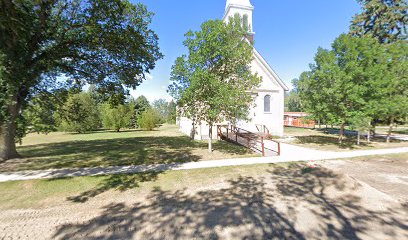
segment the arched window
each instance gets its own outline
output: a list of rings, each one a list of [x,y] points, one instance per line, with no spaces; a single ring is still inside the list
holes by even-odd
[[[270,95],[266,95],[264,98],[264,112],[265,112],[269,113],[271,110],[271,97]]]
[[[247,31],[251,30],[249,28],[248,16],[249,15],[245,14],[243,16],[243,25],[244,29],[249,30]]]

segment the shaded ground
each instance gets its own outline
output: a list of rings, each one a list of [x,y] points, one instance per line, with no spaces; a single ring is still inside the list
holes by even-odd
[[[398,200],[408,207],[408,154],[397,154],[395,155],[386,155],[374,157],[362,157],[350,160],[325,161],[323,165],[328,168],[346,174],[375,188],[378,190],[387,194]]]
[[[98,132],[86,134],[75,134],[53,133],[49,135],[44,135],[32,134],[22,141],[25,145],[18,147],[18,151],[25,158],[12,160],[0,164],[0,171],[5,172],[9,171],[30,170],[55,169],[64,168],[121,166],[132,165],[182,162],[190,162],[203,160],[224,159],[242,157],[260,156],[251,151],[240,146],[222,141],[214,143],[214,147],[215,151],[210,155],[207,150],[207,143],[194,141],[180,133],[177,126],[169,125],[165,125],[157,131],[149,132],[142,131],[114,132]]]
[[[365,138],[361,136],[361,141],[360,145],[357,145],[357,137],[354,132],[346,132],[346,136],[341,145],[338,140],[339,129],[308,129],[289,127],[285,127],[285,137],[291,137],[294,139],[289,143],[304,147],[311,148],[319,150],[332,151],[366,150],[372,149],[405,147],[408,146],[408,141],[391,140],[391,143],[386,143],[386,139],[381,137],[371,138],[371,142],[367,142]]]
[[[0,208],[5,210],[0,211],[0,237],[35,239],[53,238],[62,239],[164,239],[253,239],[408,239],[408,211],[402,205],[387,195],[377,191],[366,184],[360,184],[351,178],[323,168],[305,172],[303,165],[293,164],[288,167],[273,165],[265,165],[170,172],[159,174],[149,181],[143,182],[143,176],[134,175],[136,180],[127,185],[130,176],[124,179],[118,178],[114,181],[109,181],[110,177],[62,179],[4,183],[0,184]],[[26,194],[33,193],[39,189],[50,189],[51,185],[53,190],[46,198],[38,199],[25,207],[17,206],[22,199],[17,197],[14,203],[8,203],[1,199],[9,190],[11,194]],[[108,186],[100,195],[90,196],[86,201],[77,201],[76,197],[88,191],[96,190],[102,186]]]

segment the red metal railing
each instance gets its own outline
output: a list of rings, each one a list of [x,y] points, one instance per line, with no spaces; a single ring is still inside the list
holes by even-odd
[[[242,145],[250,149],[251,149],[251,141],[254,142],[256,147],[256,143],[260,143],[261,147],[260,151],[262,152],[262,156],[265,156],[265,150],[268,150],[277,153],[278,157],[280,154],[280,142],[273,140],[269,140],[277,144],[277,150],[275,150],[265,147],[264,136],[258,136],[260,135],[251,132],[247,130],[243,129],[231,125],[229,126],[218,126],[218,135],[222,140],[224,137],[224,133],[223,135],[222,128],[226,128],[226,135],[225,137],[230,140],[235,140],[235,143]],[[238,141],[238,137],[239,137],[246,140],[247,144],[246,145]],[[229,132],[234,133],[235,135],[235,139],[231,139],[229,136]],[[256,138],[248,136],[243,135],[245,134],[252,135],[256,135]]]

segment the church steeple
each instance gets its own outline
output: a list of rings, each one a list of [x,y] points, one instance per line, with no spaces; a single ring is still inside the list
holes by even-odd
[[[253,35],[255,34],[253,31],[253,12],[254,8],[250,2],[250,0],[227,0],[226,2],[225,13],[223,19],[224,21],[228,21],[230,17],[234,17],[237,13],[243,20],[243,24],[248,27],[249,33],[250,38],[253,39]]]

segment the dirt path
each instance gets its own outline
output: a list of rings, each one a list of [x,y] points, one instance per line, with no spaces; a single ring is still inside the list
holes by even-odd
[[[152,191],[135,194],[133,191],[119,192],[106,192],[83,203],[73,203],[69,201],[50,201],[48,207],[43,209],[0,210],[0,238],[11,239],[169,239],[341,239],[408,239],[408,213],[406,208],[389,196],[365,184],[361,184],[348,176],[339,174],[323,168],[305,174],[299,166],[288,168],[268,168],[254,176],[243,173],[241,177],[226,179],[219,175],[215,184],[183,188],[168,191],[157,188]]]
[[[389,156],[382,156],[377,158],[373,158],[369,160],[348,160],[324,161],[323,166],[341,173],[346,174],[373,187],[374,188],[391,196],[404,204],[408,207],[408,158],[397,158]]]

